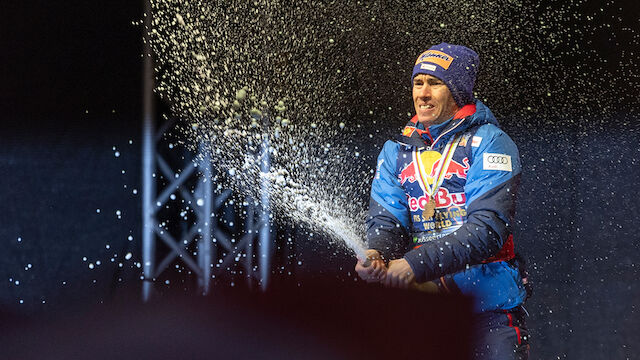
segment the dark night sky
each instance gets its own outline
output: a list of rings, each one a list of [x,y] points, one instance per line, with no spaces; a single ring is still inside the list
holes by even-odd
[[[0,103],[3,109],[3,125],[25,129],[31,132],[59,129],[65,127],[89,126],[104,130],[130,125],[127,115],[121,118],[122,124],[79,124],[86,110],[94,114],[108,114],[113,111],[135,117],[140,115],[141,97],[141,28],[131,23],[141,19],[142,1],[87,1],[75,0],[62,2],[6,0],[2,3],[3,20],[0,24],[0,45],[3,50],[0,54],[0,76],[2,80],[0,87]],[[620,28],[638,28],[639,3],[635,1],[617,1],[625,10],[619,23],[613,22],[612,27],[598,30],[587,39],[593,43],[583,45],[598,50],[599,57],[608,61],[611,69],[615,69],[616,51],[610,51],[612,39],[622,44],[622,49],[633,40],[629,34],[620,32]],[[587,13],[596,12],[601,5],[597,0],[581,4],[581,9]],[[616,84],[625,90],[625,78]],[[563,2],[547,1],[553,7]],[[576,59],[566,58],[568,67]],[[601,61],[598,59],[582,59],[581,61]],[[594,24],[602,19],[594,18]],[[626,50],[639,50],[630,47]]]
[[[133,20],[141,19],[141,1],[67,1],[63,2],[39,1],[11,1],[3,2],[2,9],[5,19],[0,25],[0,46],[3,50],[0,55],[1,72],[0,99],[3,110],[3,125],[33,132],[54,131],[66,128],[91,128],[109,131],[116,130],[121,126],[130,125],[131,118],[138,118],[141,104],[141,29],[131,24]],[[121,118],[122,124],[82,123],[85,112],[108,115],[112,110],[129,115]]]

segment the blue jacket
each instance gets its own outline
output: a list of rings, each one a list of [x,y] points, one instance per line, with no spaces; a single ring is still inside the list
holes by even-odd
[[[370,248],[378,250],[386,259],[405,258],[414,272],[417,282],[435,281],[445,290],[473,296],[476,300],[476,311],[488,311],[513,308],[523,302],[526,294],[518,270],[507,262],[515,257],[511,223],[514,219],[516,190],[520,179],[521,165],[516,145],[499,127],[496,118],[485,105],[476,100],[474,104],[466,105],[449,121],[425,129],[414,117],[404,129],[403,134],[395,141],[387,141],[379,155],[377,169],[372,185],[369,214],[367,221],[367,239]],[[460,139],[435,198],[435,216],[428,218],[424,209],[429,200],[423,189],[425,181],[435,174],[447,143],[456,136]],[[422,167],[417,165],[417,156],[421,156]]]

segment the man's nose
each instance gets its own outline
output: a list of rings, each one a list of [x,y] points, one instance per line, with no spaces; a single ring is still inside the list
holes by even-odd
[[[430,97],[431,93],[430,88],[427,84],[424,85],[418,89],[418,96],[421,97]]]

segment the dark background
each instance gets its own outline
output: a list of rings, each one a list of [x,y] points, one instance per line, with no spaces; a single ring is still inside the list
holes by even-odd
[[[4,20],[0,23],[0,102],[2,127],[0,138],[0,210],[3,215],[0,230],[0,311],[29,316],[71,308],[86,307],[116,299],[124,292],[139,291],[141,214],[140,184],[141,154],[142,61],[141,28],[131,23],[141,19],[142,5],[135,1],[32,1],[28,3],[10,0],[1,5]],[[640,340],[640,318],[637,307],[640,295],[638,262],[640,258],[637,191],[640,187],[638,104],[626,102],[604,116],[591,117],[585,113],[574,121],[562,120],[540,123],[506,117],[502,123],[520,149],[524,169],[518,207],[517,247],[528,258],[535,293],[526,306],[532,335],[532,359],[637,359]],[[310,274],[352,281],[350,256],[298,241],[295,250],[305,266],[293,267],[300,278]],[[607,48],[606,34],[592,45],[603,50]],[[134,254],[131,260],[123,260],[127,252]],[[637,25],[637,16],[630,15],[632,24]],[[627,7],[633,15],[635,4]]]

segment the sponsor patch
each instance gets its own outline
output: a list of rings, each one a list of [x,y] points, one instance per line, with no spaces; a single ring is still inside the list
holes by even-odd
[[[471,146],[474,147],[479,147],[482,140],[482,137],[474,136],[473,135],[472,142]]]
[[[403,131],[403,135],[407,137],[411,137],[413,133],[414,133],[416,129],[415,127],[411,127],[407,126],[408,127],[405,127]]]
[[[427,50],[418,57],[416,64],[426,62],[434,64],[441,66],[445,70],[447,70],[453,61],[453,57],[443,52],[435,50]],[[421,66],[421,69],[425,69],[425,68]],[[433,69],[435,71],[435,65]]]
[[[430,64],[425,63],[421,64],[420,68],[426,70],[432,71],[436,71],[436,66],[431,64]]]
[[[504,154],[487,153],[483,153],[483,170],[494,170],[507,171],[512,172],[512,167],[511,156]]]

